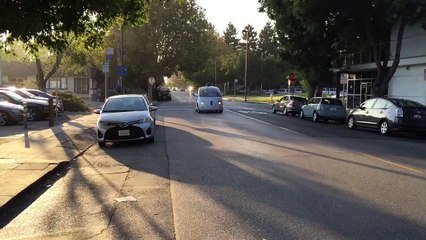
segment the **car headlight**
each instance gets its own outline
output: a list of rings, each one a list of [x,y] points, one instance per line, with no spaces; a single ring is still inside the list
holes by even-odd
[[[103,121],[99,121],[99,124],[103,126],[108,126],[115,125],[118,123],[114,122]]]
[[[201,105],[204,105],[204,102],[201,101]]]
[[[138,124],[151,122],[154,120],[152,118],[148,116],[149,117],[146,117],[137,121]]]
[[[218,104],[221,105],[222,103],[222,101],[219,101]]]

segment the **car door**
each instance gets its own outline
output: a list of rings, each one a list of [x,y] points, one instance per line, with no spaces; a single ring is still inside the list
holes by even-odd
[[[307,104],[305,108],[304,109],[304,115],[307,117],[312,117],[314,109],[316,109],[316,107],[320,101],[320,98],[312,98]]]
[[[377,99],[369,113],[368,121],[370,122],[369,124],[373,126],[373,125],[378,126],[381,120],[386,118],[387,110],[392,104],[391,103],[391,102],[385,99],[381,98],[377,98]]]
[[[282,105],[281,107],[282,103],[284,97],[281,97],[280,99],[276,101],[275,106],[275,111],[282,111]]]
[[[374,124],[375,124],[371,115],[372,110],[375,102],[376,102],[377,99],[375,97],[374,99],[370,99],[361,104],[361,106],[357,110],[356,114],[354,114],[356,122],[359,124],[361,124],[367,126],[374,126]]]
[[[283,96],[285,97],[282,97],[279,103],[279,111],[283,112],[285,107],[288,102],[288,96]]]

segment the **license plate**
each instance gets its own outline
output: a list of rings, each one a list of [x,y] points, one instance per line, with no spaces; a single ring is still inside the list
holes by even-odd
[[[413,118],[420,119],[422,118],[422,116],[417,114],[415,114],[414,113]]]
[[[118,132],[118,136],[129,136],[130,134],[130,130],[119,130]]]

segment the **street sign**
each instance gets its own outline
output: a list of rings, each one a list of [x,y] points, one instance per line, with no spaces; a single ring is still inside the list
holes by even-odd
[[[126,67],[120,66],[118,68],[119,75],[122,76],[127,76],[128,74],[128,69]]]
[[[103,64],[102,67],[102,72],[105,73],[109,73],[109,63],[107,62]]]
[[[148,82],[151,84],[149,85],[153,85],[155,82],[155,78],[154,77],[150,77],[148,80]]]
[[[288,77],[288,80],[292,82],[295,82],[297,79],[297,75],[294,73],[290,73]]]
[[[114,49],[109,47],[105,49],[106,58],[105,56],[106,61],[108,61],[112,60],[112,59],[114,55]]]

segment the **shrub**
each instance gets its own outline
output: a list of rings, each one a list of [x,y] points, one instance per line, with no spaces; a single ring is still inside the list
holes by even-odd
[[[70,92],[58,92],[53,94],[60,97],[59,98],[62,100],[64,106],[64,110],[67,111],[75,112],[82,111],[86,111],[88,110],[88,106],[86,104],[84,100]]]

